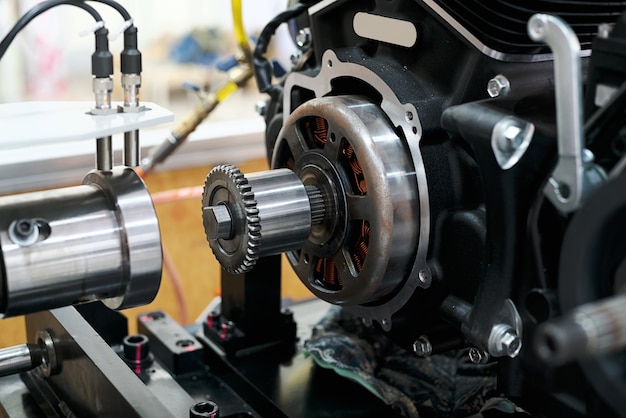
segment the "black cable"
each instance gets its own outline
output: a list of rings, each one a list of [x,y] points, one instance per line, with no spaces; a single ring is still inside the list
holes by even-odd
[[[132,22],[129,27],[124,30],[124,48],[120,56],[120,66],[122,74],[140,74],[142,70],[141,52],[138,50],[137,29]],[[118,11],[125,21],[131,21],[132,18],[129,12],[120,4],[113,0],[79,0],[83,2],[88,1],[92,1],[107,5]]]
[[[125,21],[127,21],[131,20],[131,16],[129,13],[122,5],[115,1],[111,0],[80,0],[83,2],[88,1],[92,1],[104,4],[109,6],[113,8],[122,16]]]
[[[302,4],[299,4],[279,14],[270,21],[264,28],[259,36],[254,49],[253,58],[253,64],[255,77],[259,91],[263,93],[268,93],[273,96],[277,93],[277,87],[272,85],[273,66],[271,62],[265,57],[270,41],[276,30],[281,24],[286,22],[304,12],[308,7]]]
[[[92,7],[80,1],[66,0],[49,0],[33,7],[25,14],[21,17],[11,30],[0,43],[0,60],[8,48],[19,32],[36,17],[42,13],[54,7],[61,5],[70,5],[81,8],[87,12],[98,22],[102,21],[101,15]]]

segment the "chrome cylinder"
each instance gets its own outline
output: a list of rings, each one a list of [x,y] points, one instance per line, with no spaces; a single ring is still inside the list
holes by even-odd
[[[259,252],[260,257],[284,252],[300,248],[307,239],[311,228],[311,207],[305,187],[297,176],[291,170],[272,170],[245,175],[253,191],[259,213],[259,218],[262,226],[261,233],[262,237]]]
[[[6,376],[30,370],[35,367],[41,362],[34,359],[31,353],[31,347],[25,344],[0,349],[0,376]],[[39,361],[41,357],[39,353]],[[38,353],[32,353],[36,355]]]
[[[255,265],[258,258],[300,248],[307,239],[313,222],[319,222],[324,216],[323,200],[318,189],[314,187],[307,188],[293,172],[286,169],[265,171],[244,176],[237,168],[231,165],[221,165],[214,168],[207,177],[203,197],[203,222],[208,241],[216,257],[227,271],[240,274],[250,270]]]
[[[112,139],[111,135],[106,137],[96,138],[96,170],[109,171],[113,168],[113,152]]]
[[[159,228],[152,201],[142,181],[131,168],[117,167],[108,172],[95,171],[88,174],[80,186],[31,193],[0,198],[0,243],[4,266],[2,274],[3,290],[0,306],[0,317],[15,316],[78,303],[101,300],[112,309],[120,309],[149,303],[155,296],[160,284],[162,259]]]
[[[124,165],[130,167],[136,167],[139,165],[140,157],[139,130],[133,130],[135,131],[124,132],[124,151],[123,155],[124,161]]]

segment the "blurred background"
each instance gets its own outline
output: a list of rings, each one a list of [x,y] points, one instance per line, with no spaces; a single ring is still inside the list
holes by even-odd
[[[2,105],[18,102],[45,101],[83,101],[92,103],[90,57],[93,51],[93,35],[79,36],[80,32],[89,28],[94,21],[80,9],[61,5],[37,17],[17,37],[0,62],[0,173],[0,194],[4,194],[79,184],[94,164],[95,141],[71,142],[35,147],[26,143],[18,148],[5,149],[2,145],[2,136],[10,134],[2,130]],[[143,58],[141,101],[155,103],[173,112],[176,118],[172,123],[141,131],[142,146],[159,144],[172,128],[199,103],[198,94],[184,85],[193,85],[210,92],[226,78],[219,68],[236,53],[230,2],[225,0],[122,0],[139,31],[139,45]],[[203,186],[206,175],[214,165],[227,162],[239,165],[244,173],[267,169],[264,142],[264,120],[255,112],[255,104],[263,99],[252,80],[219,105],[172,158],[144,179],[151,193]],[[195,198],[156,204],[165,254],[173,268],[164,271],[161,289],[155,301],[151,305],[126,311],[133,332],[135,314],[162,308],[184,325],[193,322],[212,299],[220,294],[220,269],[211,252],[203,231],[200,200]],[[270,19],[286,8],[287,0],[243,0],[243,18],[246,30],[253,39]],[[22,15],[36,4],[37,0],[0,0],[0,40],[4,37]],[[0,321],[0,347],[25,342],[23,317]],[[286,28],[282,26],[275,37],[269,54],[286,68],[295,48]],[[287,302],[310,297],[309,292],[291,272],[284,269],[283,296]],[[113,100],[121,100],[119,60],[123,37],[110,41],[110,51],[116,56]],[[121,17],[108,7],[93,2],[112,33],[123,24]],[[114,148],[121,149],[123,140],[114,138]]]

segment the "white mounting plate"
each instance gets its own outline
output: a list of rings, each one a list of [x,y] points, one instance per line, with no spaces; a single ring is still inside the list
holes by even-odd
[[[93,115],[89,113],[93,106],[93,102],[22,102],[19,103],[0,104],[0,148],[3,149],[92,139],[135,130],[173,121],[175,117],[173,113],[153,103],[142,103],[146,110],[135,113],[115,113],[108,115]],[[111,103],[117,109],[118,103]]]

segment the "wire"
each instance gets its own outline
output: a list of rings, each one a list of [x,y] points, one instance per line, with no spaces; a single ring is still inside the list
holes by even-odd
[[[49,0],[35,6],[22,16],[0,43],[0,59],[1,59],[14,39],[21,30],[36,17],[42,13],[54,7],[61,5],[71,5],[82,9],[89,13],[97,22],[103,21],[101,15],[92,7],[80,1],[68,0]]]
[[[240,49],[242,52],[247,63],[252,63],[252,53],[248,38],[244,28],[243,22],[242,11],[242,0],[232,0],[231,3],[235,36]]]
[[[261,93],[267,93],[273,96],[280,92],[280,87],[272,85],[273,65],[265,56],[271,39],[279,25],[299,15],[307,9],[307,5],[299,4],[279,14],[270,21],[264,28],[259,36],[254,50],[253,57],[254,72],[258,88]]]
[[[111,0],[79,0],[83,2],[87,1],[91,1],[101,3],[109,6],[115,9],[123,18],[123,19],[127,21],[132,19],[131,16],[127,10],[122,5],[115,1]]]

